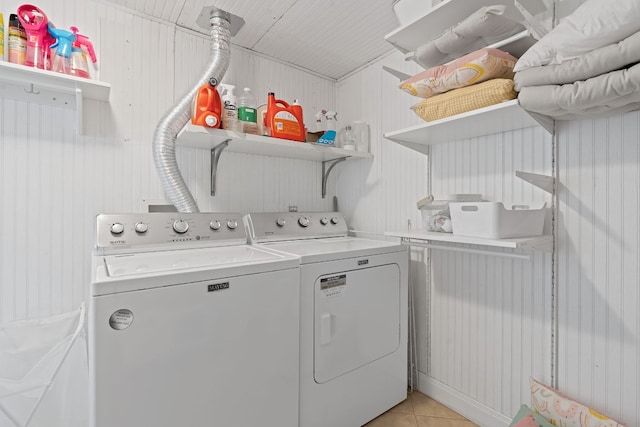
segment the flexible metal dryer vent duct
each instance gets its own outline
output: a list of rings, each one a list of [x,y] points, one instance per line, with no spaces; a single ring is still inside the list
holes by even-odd
[[[203,8],[197,23],[202,26],[203,18],[208,18],[211,40],[211,57],[210,62],[202,76],[191,90],[186,93],[160,121],[154,135],[153,144],[153,155],[155,166],[164,188],[169,198],[179,212],[199,212],[198,207],[191,193],[187,187],[177,165],[175,150],[175,143],[178,133],[190,119],[193,100],[200,87],[207,82],[217,85],[222,79],[228,68],[230,56],[230,42],[231,34],[235,35],[240,28],[244,24],[244,20],[214,7]]]

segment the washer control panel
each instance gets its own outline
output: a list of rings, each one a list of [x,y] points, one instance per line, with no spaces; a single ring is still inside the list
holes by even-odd
[[[248,214],[245,218],[251,234],[251,238],[257,241],[286,240],[295,239],[346,236],[348,231],[346,223],[341,213],[337,212],[316,212],[312,213],[290,212],[284,212],[282,213],[254,213]]]
[[[101,214],[96,217],[96,249],[104,251],[143,248],[151,246],[165,247],[163,249],[197,247],[219,245],[244,244],[247,240],[245,229],[241,226],[243,217],[238,213],[174,213],[160,212],[158,213],[121,214]]]

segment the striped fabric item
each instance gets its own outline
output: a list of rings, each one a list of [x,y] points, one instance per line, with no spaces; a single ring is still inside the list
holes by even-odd
[[[426,99],[412,107],[413,111],[425,121],[432,121],[441,119],[477,109],[486,107],[517,98],[517,94],[514,89],[514,84],[512,79],[493,79],[488,81],[463,88],[458,89]]]

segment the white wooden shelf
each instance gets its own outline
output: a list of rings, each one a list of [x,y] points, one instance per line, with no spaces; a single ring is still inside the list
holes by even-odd
[[[329,161],[342,158],[355,159],[373,158],[373,154],[308,143],[304,143],[276,138],[241,133],[218,129],[210,129],[188,123],[179,134],[177,140],[178,145],[209,149],[213,149],[229,139],[230,141],[226,151],[251,154],[316,161]]]
[[[406,239],[412,241],[433,242],[431,241],[450,243],[465,244],[479,246],[486,246],[500,248],[521,249],[534,250],[548,252],[552,252],[553,237],[550,235],[504,239],[489,239],[473,237],[460,236],[449,233],[433,232],[418,230],[412,230],[403,232],[385,232],[385,235]]]
[[[404,53],[414,50],[422,44],[439,36],[446,30],[465,19],[482,7],[488,5],[507,5],[505,15],[517,21],[522,20],[522,16],[514,4],[513,0],[462,0],[444,0],[436,5],[425,14],[416,17],[414,21],[398,28],[385,36],[386,40]],[[518,44],[515,39],[502,44],[500,48],[509,52],[517,58],[536,41],[527,31],[519,34]],[[491,44],[491,47],[499,47]]]
[[[0,62],[0,80],[25,85],[25,89],[33,87],[36,90],[40,87],[64,93],[75,94],[77,88],[80,90],[83,98],[101,101],[108,101],[111,87],[110,84],[90,79],[66,75],[59,73],[7,62]]]
[[[551,133],[553,132],[553,120],[547,117],[531,114],[520,107],[516,99],[480,109],[399,130],[384,133],[385,138],[426,154],[427,146],[452,141],[541,125]]]
[[[76,111],[76,128],[81,135],[84,129],[83,118],[84,113],[83,100],[88,99],[108,102],[111,88],[110,84],[98,81],[59,73],[7,62],[0,62],[0,88],[8,94],[11,93],[16,96],[25,97],[30,101],[53,105],[75,105]]]
[[[323,199],[326,194],[326,187],[329,174],[335,165],[342,161],[350,159],[363,159],[372,158],[373,154],[308,143],[300,142],[224,130],[207,128],[187,123],[178,135],[176,143],[180,145],[198,148],[209,149],[211,153],[211,195],[215,197],[217,165],[223,150],[240,153],[306,160],[322,162],[322,187],[321,192]]]

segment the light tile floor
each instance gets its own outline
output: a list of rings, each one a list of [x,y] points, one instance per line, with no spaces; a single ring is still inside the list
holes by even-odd
[[[365,427],[477,427],[477,425],[445,406],[439,403],[418,391],[408,391],[408,398],[388,411],[366,424]]]

